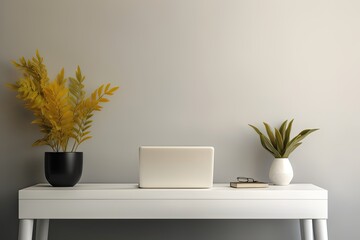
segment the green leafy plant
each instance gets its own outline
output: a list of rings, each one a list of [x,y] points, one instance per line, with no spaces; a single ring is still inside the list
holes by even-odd
[[[258,128],[254,126],[249,124],[249,126],[253,128],[260,137],[260,139],[262,146],[276,158],[288,158],[291,153],[298,147],[302,144],[302,140],[307,136],[313,132],[320,129],[308,129],[301,131],[298,135],[291,139],[290,140],[290,135],[294,119],[292,119],[287,126],[288,121],[287,120],[282,123],[279,129],[275,128],[273,132],[270,125],[264,122],[264,125],[268,136],[262,133]]]
[[[92,118],[95,111],[100,111],[102,108],[101,104],[105,103],[110,101],[105,97],[112,95],[120,87],[111,87],[110,83],[98,87],[90,96],[86,97],[86,93],[84,89],[84,82],[85,78],[82,74],[80,67],[78,66],[74,77],[65,78],[64,73],[64,69],[62,69],[54,80],[50,81],[43,59],[37,50],[36,56],[27,60],[23,57],[19,59],[19,62],[14,61],[13,63],[24,75],[14,84],[7,84],[7,86],[17,92],[17,98],[21,99],[25,104],[25,108],[33,112],[35,118],[32,123],[38,125],[43,137],[33,143],[33,146],[48,145],[56,152],[62,151],[66,152],[68,151],[75,152],[80,144],[91,138],[90,133],[90,128],[92,124]]]

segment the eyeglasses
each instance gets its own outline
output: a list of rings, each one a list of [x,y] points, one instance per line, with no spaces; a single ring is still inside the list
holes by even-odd
[[[243,177],[237,177],[237,181],[240,182],[245,182],[252,183],[256,182],[253,178]]]

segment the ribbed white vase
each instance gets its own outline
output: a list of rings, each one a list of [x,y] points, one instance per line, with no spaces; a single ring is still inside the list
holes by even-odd
[[[281,186],[289,185],[293,177],[293,170],[290,162],[288,158],[275,158],[272,163],[270,169],[269,173],[269,177],[272,183],[276,185],[283,185]]]

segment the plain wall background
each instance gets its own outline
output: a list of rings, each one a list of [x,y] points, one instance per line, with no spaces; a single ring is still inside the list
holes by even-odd
[[[96,115],[93,129],[93,139],[83,144],[79,150],[84,152],[85,164],[81,182],[138,182],[138,146],[143,145],[211,145],[215,147],[215,182],[228,182],[239,176],[251,176],[265,181],[273,157],[263,150],[255,133],[246,125],[250,123],[260,126],[263,120],[277,126],[285,119],[295,118],[293,135],[306,127],[322,129],[309,136],[301,147],[290,157],[295,173],[293,182],[313,183],[329,190],[329,239],[360,239],[360,231],[358,218],[360,193],[358,186],[360,127],[359,91],[360,83],[360,1],[333,1],[317,0],[291,1],[179,0],[175,1],[143,0],[114,1],[108,0],[35,1],[0,0],[0,153],[0,239],[17,239],[17,190],[45,180],[43,172],[43,156],[48,147],[32,148],[31,143],[40,136],[37,127],[30,125],[32,116],[3,84],[15,81],[20,74],[10,65],[10,60],[33,56],[37,48],[44,57],[52,79],[63,66],[67,76],[74,75],[75,67],[79,64],[87,77],[86,86],[90,92],[102,83],[110,82],[121,87],[102,111]],[[134,220],[122,221],[51,221],[50,239],[196,239],[265,239],[274,240],[299,239],[298,221],[234,221]]]

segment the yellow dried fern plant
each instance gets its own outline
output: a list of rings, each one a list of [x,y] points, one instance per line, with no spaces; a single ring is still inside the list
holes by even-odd
[[[38,125],[44,136],[40,139],[34,142],[33,146],[49,145],[53,151],[75,152],[80,144],[91,138],[90,131],[94,111],[100,111],[102,108],[101,104],[109,102],[107,96],[113,95],[119,87],[111,87],[110,83],[98,87],[90,96],[86,97],[86,93],[84,89],[84,82],[85,78],[82,74],[80,67],[78,66],[74,77],[65,78],[64,73],[64,69],[62,69],[55,79],[51,82],[48,76],[46,67],[43,60],[38,51],[36,51],[36,56],[27,60],[23,57],[13,63],[15,67],[22,71],[23,75],[15,84],[8,84],[6,85],[17,92],[17,97],[25,103],[25,107],[33,112],[35,118],[32,123]]]

